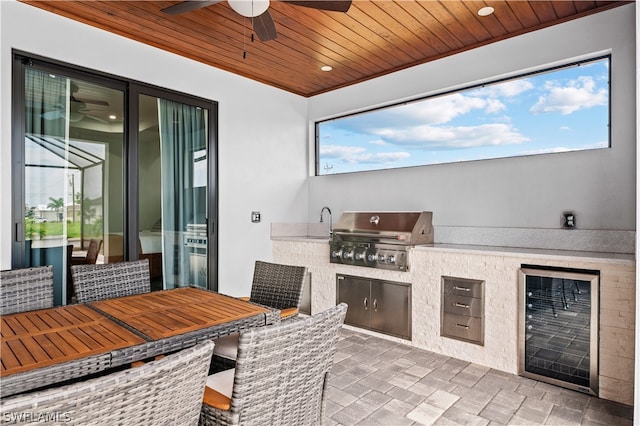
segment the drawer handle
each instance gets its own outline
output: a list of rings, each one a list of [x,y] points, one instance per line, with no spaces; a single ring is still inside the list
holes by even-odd
[[[463,304],[456,302],[456,303],[452,304],[456,307],[469,309],[469,305],[465,304]]]
[[[374,311],[377,312],[378,308],[378,306],[377,299],[374,299],[373,304]]]
[[[364,301],[364,309],[367,310],[368,310],[368,298],[365,297],[363,303]]]
[[[468,292],[472,290],[469,288],[454,286],[453,289],[456,290],[460,291],[464,291]]]
[[[467,331],[470,327],[469,326],[462,324],[460,324],[456,323],[456,326],[462,328],[466,329]]]

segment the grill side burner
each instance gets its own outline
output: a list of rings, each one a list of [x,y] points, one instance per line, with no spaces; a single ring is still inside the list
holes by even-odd
[[[359,266],[404,271],[408,270],[408,250],[416,245],[424,245],[433,244],[432,212],[344,212],[334,227],[333,237],[330,243],[330,262]]]

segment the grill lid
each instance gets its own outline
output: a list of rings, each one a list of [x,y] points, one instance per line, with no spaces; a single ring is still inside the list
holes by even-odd
[[[334,241],[364,240],[369,241],[382,241],[395,244],[414,245],[433,244],[434,238],[432,222],[432,212],[358,212],[351,211],[343,213],[333,228],[333,237]]]

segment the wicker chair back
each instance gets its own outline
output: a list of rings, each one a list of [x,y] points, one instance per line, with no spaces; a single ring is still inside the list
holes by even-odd
[[[250,297],[250,301],[278,309],[293,308],[299,308],[302,300],[302,293],[303,285],[307,272],[307,268],[302,266],[296,266],[272,263],[261,261],[255,261],[253,280]]]
[[[2,399],[0,406],[3,423],[35,424],[45,419],[47,424],[110,425],[197,425],[200,412],[208,367],[214,344],[208,341],[138,367],[69,385]]]
[[[53,284],[53,266],[44,266],[20,269],[0,271],[0,315],[5,315],[33,310],[49,308],[53,306],[54,295]]]
[[[328,374],[332,366],[347,305],[342,303],[337,306],[310,317],[282,322],[277,325],[250,329],[240,333],[230,410],[222,410],[203,404],[200,425],[323,425]]]
[[[119,262],[104,264],[82,265],[71,265],[71,273],[77,302],[82,303],[142,293],[147,293],[151,291],[149,264],[148,258],[143,260]]]

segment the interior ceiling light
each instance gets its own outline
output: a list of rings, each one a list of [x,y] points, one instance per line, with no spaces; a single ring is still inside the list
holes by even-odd
[[[332,70],[332,67],[328,65],[325,65],[320,68],[323,71],[327,72]]]
[[[494,12],[494,8],[489,6],[485,6],[485,7],[480,8],[477,13],[481,16],[486,16],[490,15]]]
[[[269,0],[228,0],[227,2],[231,8],[239,14],[246,17],[254,17],[258,16],[262,14],[268,9],[269,5]]]

